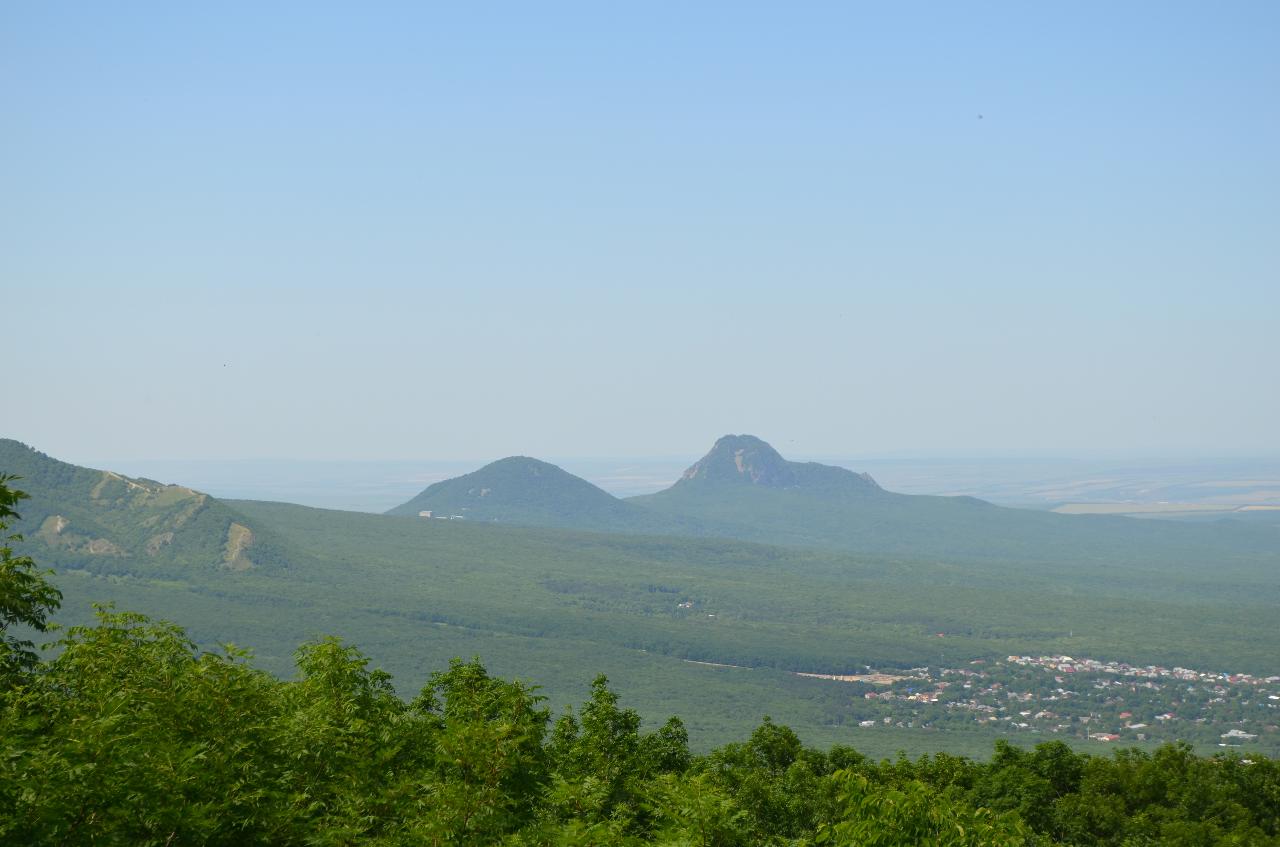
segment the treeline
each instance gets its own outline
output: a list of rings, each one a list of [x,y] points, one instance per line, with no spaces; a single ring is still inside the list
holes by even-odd
[[[554,718],[531,686],[490,676],[478,661],[455,661],[406,703],[356,649],[331,638],[298,649],[296,678],[286,682],[254,668],[241,650],[200,651],[176,625],[103,609],[95,625],[67,629],[49,658],[38,656],[9,626],[44,627],[58,596],[32,562],[5,548],[0,565],[0,816],[0,845],[641,845],[1140,845],[1279,845],[1280,762],[1229,755],[1201,758],[1184,745],[1091,758],[1056,742],[1025,751],[1001,743],[987,764],[947,755],[873,763],[849,748],[806,749],[792,731],[766,719],[748,738],[703,756],[691,756],[686,732],[677,718],[647,733],[600,676],[581,708]],[[0,524],[11,505],[0,478]]]
[[[694,758],[678,718],[649,733],[599,677],[583,707],[554,720],[531,687],[489,676],[479,662],[457,662],[437,673],[411,703],[396,696],[389,680],[353,648],[329,639],[298,650],[298,679],[284,682],[251,667],[234,648],[219,654],[198,651],[178,627],[127,613],[103,612],[97,625],[68,630],[55,658],[9,673],[0,707],[0,844],[394,845],[427,844],[587,845],[592,844],[1115,844],[1276,844],[1280,767],[1274,760],[1195,756],[1187,747],[1169,746],[1151,754],[1125,749],[1109,759],[1078,754],[1057,741],[1026,751],[1000,743],[988,764],[945,755],[874,763],[848,748],[806,750],[793,732],[766,719],[748,739]]]

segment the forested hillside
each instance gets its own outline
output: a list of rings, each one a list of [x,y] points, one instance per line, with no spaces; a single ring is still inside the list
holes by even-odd
[[[1038,701],[1060,696],[1003,662],[1008,655],[1073,656],[1267,676],[1278,673],[1274,557],[1222,559],[1210,570],[1186,559],[1151,562],[1078,561],[1069,567],[1029,567],[1020,562],[854,554],[708,538],[591,533],[478,521],[392,517],[264,503],[204,501],[208,514],[253,529],[253,567],[231,568],[213,543],[209,559],[129,552],[127,529],[153,515],[131,503],[92,498],[93,487],[109,475],[41,458],[42,465],[23,465],[33,497],[24,507],[22,551],[58,568],[66,600],[59,620],[71,624],[91,622],[93,601],[183,621],[204,648],[227,642],[250,646],[261,668],[287,676],[295,644],[324,634],[339,635],[362,646],[393,673],[407,696],[451,657],[481,655],[499,675],[537,680],[557,707],[584,696],[583,666],[608,673],[647,721],[678,710],[699,752],[739,736],[766,712],[795,727],[816,743],[855,743],[878,754],[903,749],[978,753],[1012,730],[1020,744],[1055,734],[1077,745],[1102,729],[1136,743],[1187,738],[1206,750],[1231,728],[1249,734],[1247,749],[1274,750],[1280,742],[1267,708],[1270,690],[1228,699],[1213,690],[1182,698],[1167,690],[1080,699],[1070,710],[1047,702],[1030,709],[939,686],[977,661],[988,678],[979,688],[1017,683]],[[68,516],[72,527],[109,515],[122,555],[87,554],[46,542],[38,531],[49,513]],[[866,681],[831,681],[797,674],[864,674],[870,667],[900,679],[888,691]],[[176,548],[197,520],[176,530]],[[1059,716],[1035,721],[1019,711]],[[143,481],[146,491],[177,489]],[[1178,721],[1153,721],[1172,710]]]
[[[11,439],[0,439],[0,471],[16,475],[29,496],[23,507],[26,540],[40,549],[45,559],[63,568],[85,567],[99,573],[172,572],[219,569],[244,570],[260,565],[284,565],[285,558],[269,534],[214,498],[186,487],[127,477],[107,470],[95,470],[62,462]]]
[[[628,502],[668,515],[697,520],[719,535],[753,541],[907,557],[1018,563],[1032,570],[1104,566],[1120,576],[1129,569],[1162,569],[1169,573],[1201,572],[1227,564],[1265,563],[1273,572],[1280,567],[1280,532],[1277,528],[1235,521],[1179,526],[1106,516],[1073,516],[997,506],[975,498],[896,494],[882,489],[869,476],[832,466],[787,461],[768,444],[751,436],[724,436],[671,487],[655,494],[628,498]]]
[[[653,512],[614,497],[591,483],[556,466],[533,458],[518,456],[499,460],[468,474],[431,485],[409,501],[391,510],[386,514],[441,519],[456,519],[517,525],[572,528],[592,531],[698,535],[706,532],[693,520]]]

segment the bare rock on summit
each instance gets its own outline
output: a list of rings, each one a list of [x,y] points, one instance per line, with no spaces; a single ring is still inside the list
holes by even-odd
[[[797,482],[795,471],[785,459],[768,443],[752,435],[726,435],[717,440],[711,450],[701,459],[684,472],[681,479],[691,481],[696,480],[738,482],[775,488],[793,487]]]
[[[827,487],[832,485],[879,491],[879,487],[868,474],[858,474],[846,469],[814,463],[791,462],[785,459],[768,443],[754,436],[745,434],[722,436],[704,457],[684,472],[678,486],[724,483],[750,485],[764,488],[781,489]]]

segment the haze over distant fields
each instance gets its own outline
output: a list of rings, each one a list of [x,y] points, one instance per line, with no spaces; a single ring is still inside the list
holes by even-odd
[[[966,459],[920,459],[801,457],[869,473],[887,489],[908,494],[968,495],[1010,506],[1080,511],[1080,505],[1116,506],[1109,511],[1154,516],[1188,516],[1177,507],[1194,506],[1199,517],[1214,518],[1248,505],[1280,507],[1280,459],[1257,458],[1180,460]],[[368,461],[235,460],[120,460],[101,456],[88,464],[162,481],[179,482],[220,497],[291,502],[317,507],[382,512],[402,503],[428,485],[476,470],[490,459],[446,461],[424,459]],[[670,486],[692,462],[693,456],[680,459],[581,459],[550,457],[552,461],[618,497],[650,494]]]
[[[0,145],[0,310],[6,347],[3,434],[69,460],[299,458],[690,456],[719,432],[759,432],[791,455],[1276,455],[1280,229],[1280,5],[1100,4],[868,7],[864,5],[640,7],[574,5],[485,7],[254,5],[11,6],[0,29],[0,106],[11,119]]]

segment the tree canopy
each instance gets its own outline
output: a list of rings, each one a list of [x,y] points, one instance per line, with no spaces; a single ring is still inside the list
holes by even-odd
[[[48,613],[58,609],[62,594],[45,579],[48,572],[40,572],[31,557],[15,555],[10,542],[22,539],[19,534],[8,534],[11,522],[21,517],[14,507],[28,495],[8,485],[18,477],[0,473],[0,681],[23,669],[30,669],[36,662],[33,641],[13,634],[10,629],[17,624],[42,633],[48,630]]]

